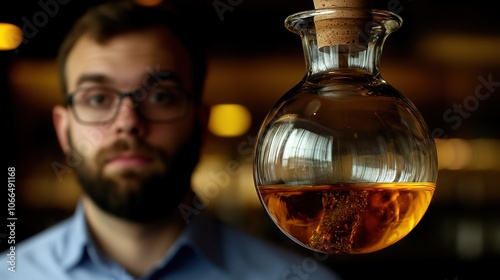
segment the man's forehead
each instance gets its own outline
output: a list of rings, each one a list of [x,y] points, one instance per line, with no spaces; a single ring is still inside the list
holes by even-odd
[[[131,58],[137,57],[141,59],[147,58],[159,60],[163,58],[189,56],[186,50],[176,37],[171,33],[158,28],[149,28],[142,31],[133,31],[119,34],[107,39],[103,41],[98,41],[89,34],[85,34],[78,39],[73,46],[69,54],[76,53],[80,56],[116,56],[125,55]]]
[[[66,74],[68,79],[69,85],[74,85],[78,83],[87,75],[100,75],[104,77],[110,78],[115,75],[119,76],[130,75],[130,77],[141,78],[148,76],[152,76],[162,78],[176,79],[176,81],[181,81],[190,78],[182,75],[190,75],[190,58],[187,52],[172,34],[171,38],[157,35],[166,35],[163,31],[154,28],[141,31],[124,33],[108,40],[103,42],[98,42],[88,34],[81,37],[75,44],[68,56],[66,63]]]

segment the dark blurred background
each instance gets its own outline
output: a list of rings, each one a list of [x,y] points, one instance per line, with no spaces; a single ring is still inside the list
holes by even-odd
[[[424,218],[408,236],[391,247],[372,254],[351,256],[330,256],[323,261],[346,279],[366,277],[389,279],[481,279],[499,274],[494,264],[500,263],[500,19],[494,1],[375,0],[376,8],[394,11],[403,18],[403,27],[387,38],[380,68],[383,78],[410,98],[422,113],[435,137],[439,156],[439,177],[434,198]],[[201,162],[193,181],[199,192],[204,193],[205,182],[216,179],[220,189],[209,197],[209,207],[223,218],[253,233],[285,246],[312,256],[311,252],[288,240],[270,220],[261,206],[253,185],[251,158],[251,149],[260,124],[275,101],[302,78],[305,71],[300,37],[284,29],[283,21],[288,15],[313,8],[312,1],[260,0],[238,0],[182,1],[172,1],[182,9],[186,9],[193,21],[207,35],[211,60],[205,96],[213,104],[239,104],[245,107],[251,119],[248,127],[236,136],[228,137],[212,131]],[[24,29],[23,42],[14,50],[0,50],[1,92],[6,99],[3,103],[7,117],[4,129],[4,151],[7,165],[16,167],[16,242],[29,237],[71,214],[80,191],[69,168],[58,177],[54,168],[68,165],[58,146],[51,122],[51,107],[61,99],[54,58],[60,41],[73,22],[87,7],[100,1],[17,0],[5,2],[0,10],[0,22],[16,24]],[[239,174],[226,175],[227,163],[238,162]],[[5,229],[0,229],[0,250],[7,248]],[[222,183],[209,174],[229,179]],[[47,2],[57,5],[46,11]],[[5,212],[8,202],[2,203]]]

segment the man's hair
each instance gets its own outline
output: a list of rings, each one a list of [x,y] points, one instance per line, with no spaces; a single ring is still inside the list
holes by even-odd
[[[61,45],[57,57],[58,69],[63,93],[66,94],[67,82],[65,76],[65,64],[69,53],[79,38],[83,35],[89,35],[99,43],[103,43],[107,40],[118,35],[133,31],[139,31],[148,28],[159,26],[167,27],[177,38],[186,49],[191,57],[192,63],[193,90],[195,91],[195,101],[201,99],[207,67],[205,43],[203,36],[203,32],[195,32],[190,28],[193,24],[188,22],[187,15],[181,15],[171,6],[164,5],[150,6],[146,6],[140,5],[131,0],[112,0],[90,8],[79,18],[66,36]]]

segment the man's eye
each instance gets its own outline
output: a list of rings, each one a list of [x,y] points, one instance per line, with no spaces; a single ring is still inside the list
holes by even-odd
[[[163,106],[172,106],[177,104],[182,103],[183,98],[182,94],[176,91],[172,90],[163,90],[161,91],[155,91],[150,94],[148,100],[151,104]]]
[[[90,97],[88,103],[92,105],[100,105],[105,104],[108,98],[105,95],[101,94],[97,94]]]
[[[108,92],[102,91],[92,90],[94,91],[89,91],[84,94],[84,98],[82,98],[82,103],[87,106],[94,107],[108,107],[112,105],[115,101],[117,97],[113,94]]]

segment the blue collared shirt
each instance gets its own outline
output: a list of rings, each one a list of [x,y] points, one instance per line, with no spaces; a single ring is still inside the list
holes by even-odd
[[[218,280],[231,279],[243,280],[248,279],[262,280],[273,279],[319,279],[336,280],[341,278],[324,265],[323,261],[329,257],[311,253],[310,256],[297,255],[246,233],[205,213],[194,215],[180,237],[166,254],[162,262],[145,276],[136,279],[115,262],[99,254],[88,232],[82,207],[79,205],[72,217],[16,245],[15,256],[15,269],[9,261],[8,250],[0,254],[0,280],[67,280],[156,279],[214,279]]]

